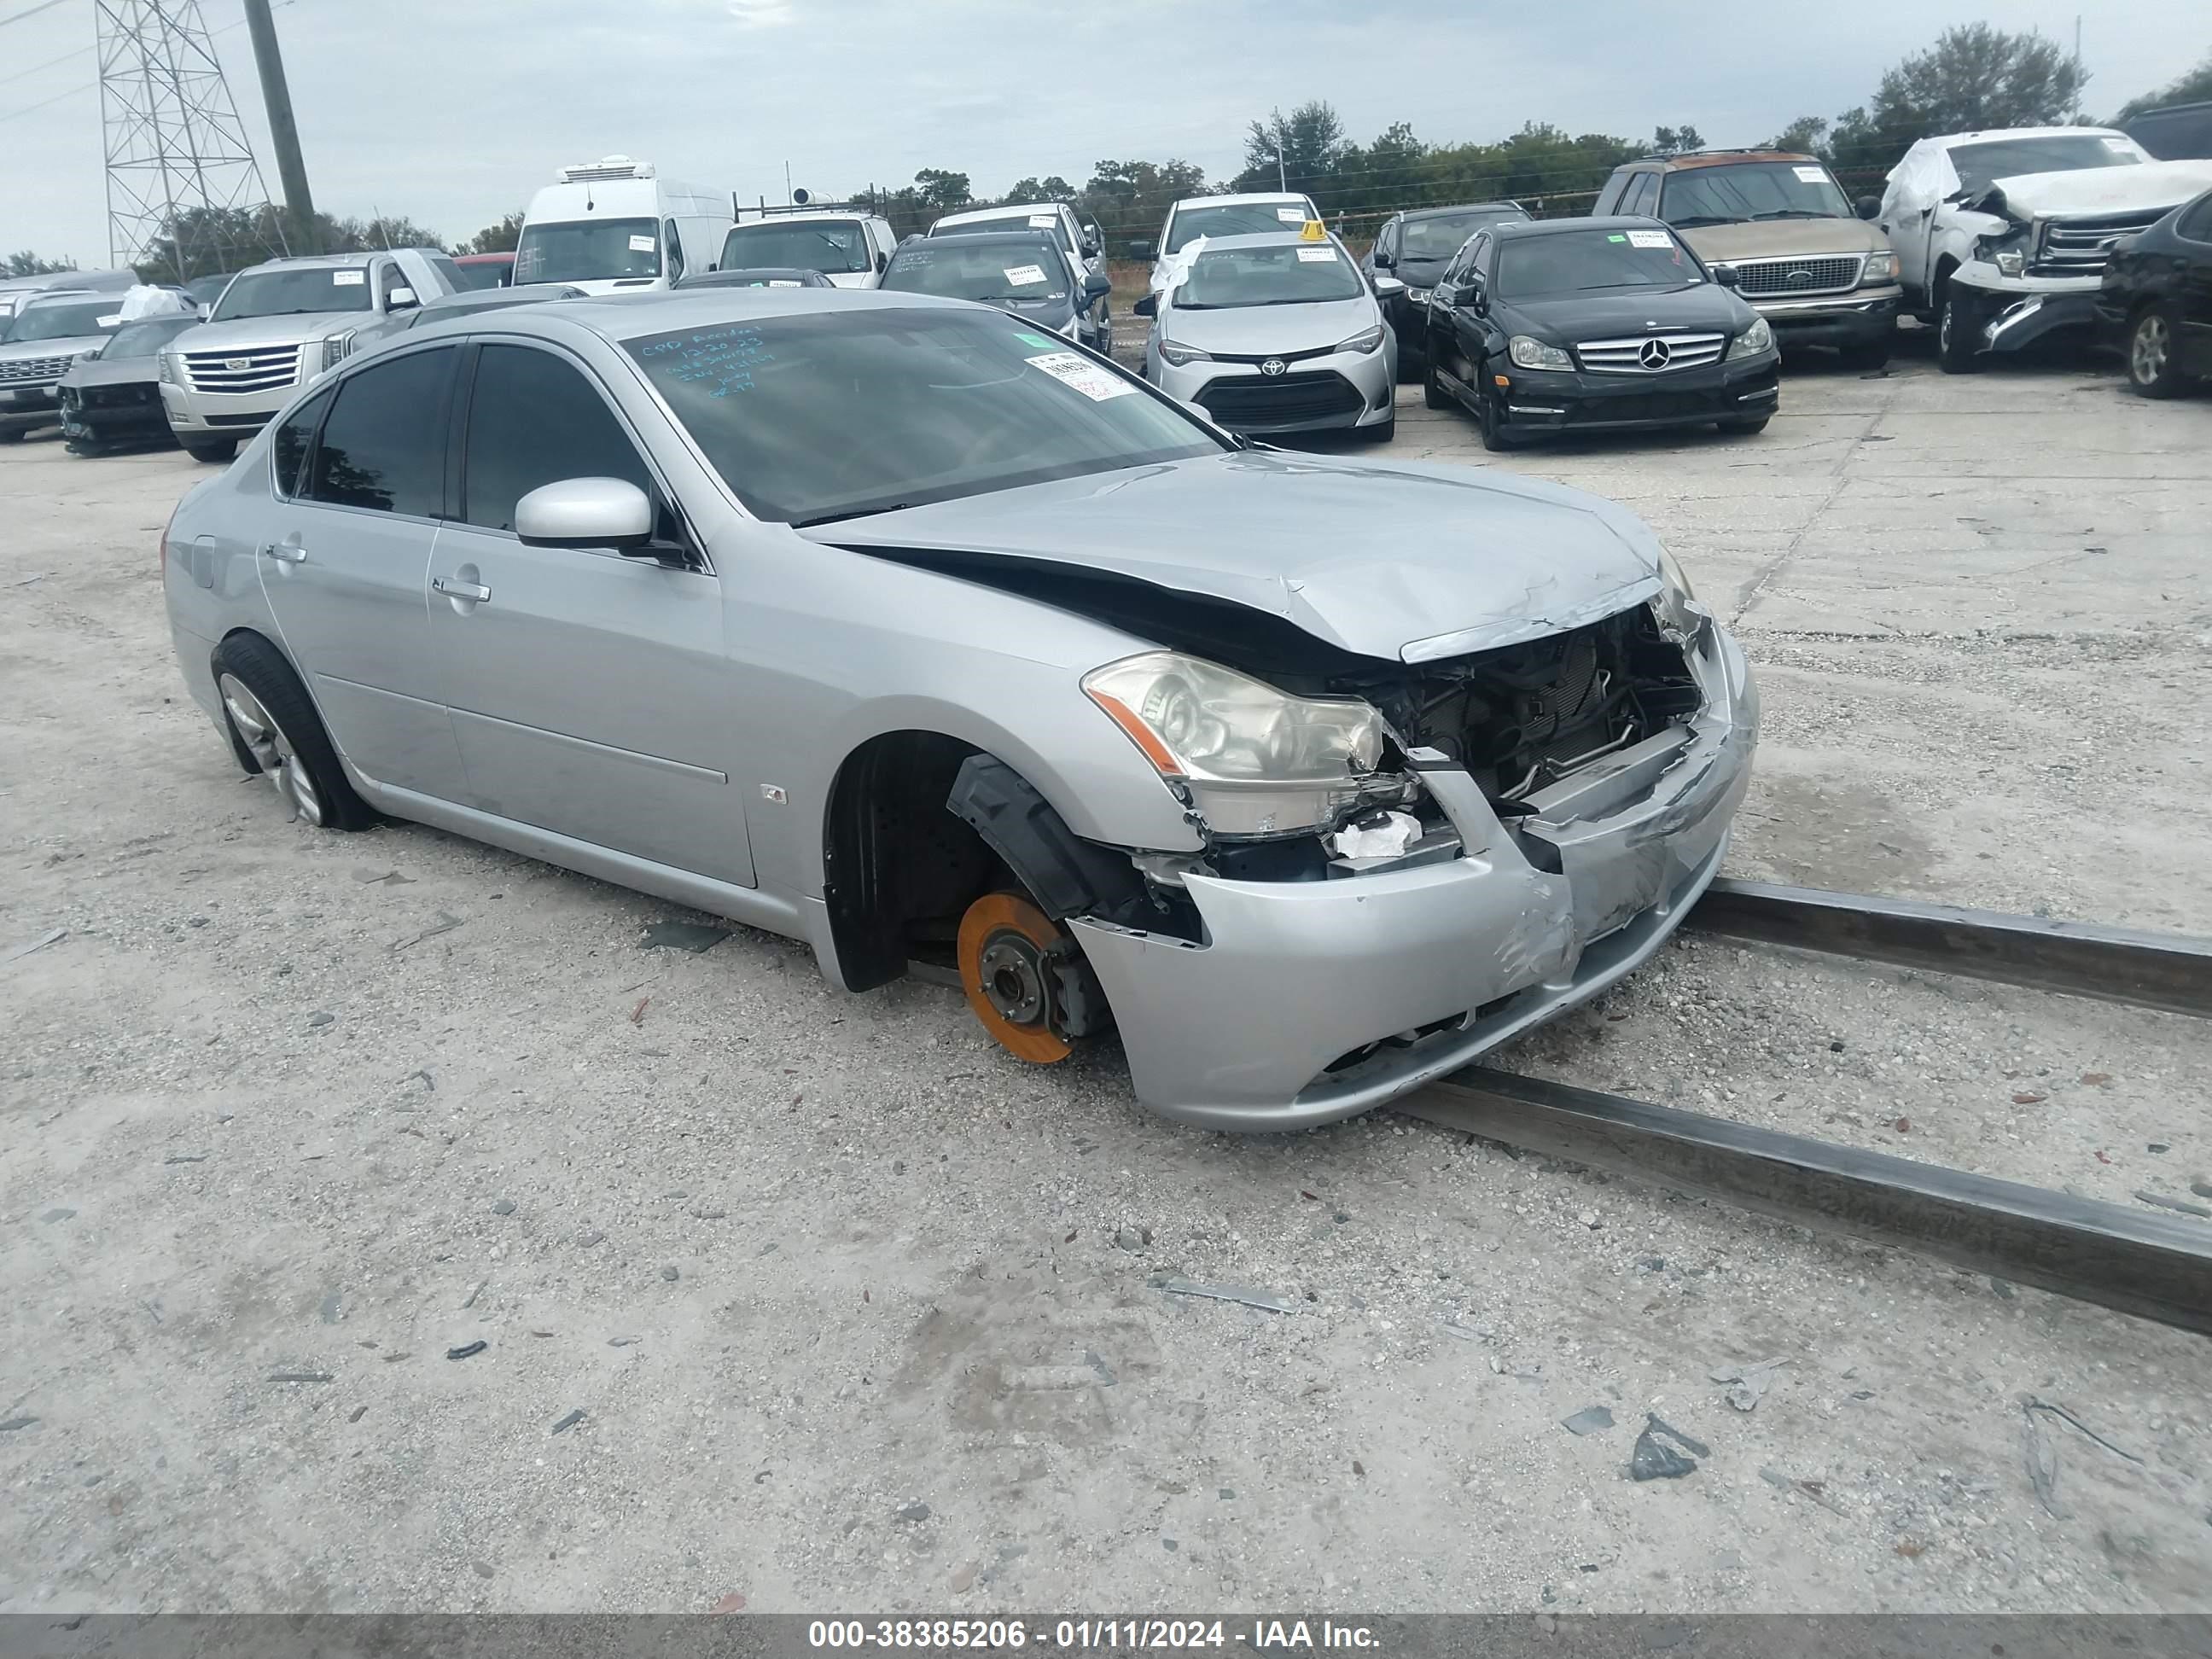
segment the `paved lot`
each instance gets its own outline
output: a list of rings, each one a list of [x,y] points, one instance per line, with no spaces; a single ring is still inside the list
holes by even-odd
[[[2212,1608],[2212,1440],[2201,1340],[1381,1117],[1295,1138],[1228,1141],[1156,1122],[1132,1106],[1116,1053],[1040,1073],[1000,1057],[949,992],[912,983],[848,1000],[791,944],[741,931],[703,956],[642,951],[659,903],[416,827],[338,837],[283,823],[266,787],[241,781],[170,664],[153,549],[192,464],[174,453],[81,460],[49,441],[0,451],[0,951],[64,927],[67,938],[0,968],[0,1611],[465,1608],[982,1607],[2191,1609]],[[1631,503],[1739,629],[1763,677],[1767,732],[1733,872],[2212,933],[2206,707],[2212,704],[2212,400],[2156,406],[2074,365],[1946,379],[1909,357],[1887,378],[1796,373],[1765,434],[1591,443],[1507,459]],[[2208,1044],[2186,1021],[1768,951],[1683,944],[1598,1006],[1514,1048],[1504,1063],[2119,1200],[2212,1178]],[[1686,1479],[1634,1485],[1622,1473],[1646,1410],[1710,1444]],[[2047,1506],[2027,1478],[2021,1395],[2061,1403],[2127,1455],[2040,1417],[2058,1476]],[[1393,453],[1498,464],[1411,389]],[[1166,1271],[1289,1293],[1290,1316],[1168,1297],[1146,1279]],[[1786,1359],[1755,1412],[1732,1410],[1712,1370]],[[1601,1403],[1615,1426],[1577,1437],[1560,1419]]]

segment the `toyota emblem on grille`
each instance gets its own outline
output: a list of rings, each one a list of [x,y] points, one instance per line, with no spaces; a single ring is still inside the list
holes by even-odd
[[[1666,368],[1671,360],[1671,349],[1665,340],[1652,338],[1646,340],[1638,349],[1638,359],[1640,365],[1647,370],[1657,370]]]
[[[1261,374],[1268,376],[1279,376],[1285,372],[1285,367],[1284,361],[1279,358],[1270,358],[1262,362],[1259,366]]]
[[[252,360],[247,357],[232,357],[225,360],[224,368],[233,371],[244,371],[252,368]]]

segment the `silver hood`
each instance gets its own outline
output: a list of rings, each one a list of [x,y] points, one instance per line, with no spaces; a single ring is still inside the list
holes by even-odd
[[[0,343],[0,362],[15,362],[70,356],[99,349],[109,337],[95,333],[82,337],[65,337]]]
[[[2212,161],[2175,161],[2015,175],[1994,181],[1991,190],[2002,193],[2003,205],[2021,219],[2066,215],[2094,216],[2179,205],[2212,186]]]
[[[1208,308],[1172,308],[1164,330],[1174,341],[1206,351],[1244,356],[1304,352],[1328,348],[1374,326],[1381,316],[1375,301],[1364,294],[1341,300],[1301,304]]]
[[[1436,465],[1366,463],[1348,459],[1246,452],[1049,483],[904,509],[796,532],[814,541],[860,550],[910,549],[1074,566],[1237,604],[1280,617],[1311,635],[1359,655],[1417,662],[1489,649],[1583,625],[1656,594],[1660,544],[1634,515],[1607,501],[1533,479]]]
[[[163,349],[171,351],[210,351],[222,349],[243,349],[293,345],[337,334],[382,319],[376,311],[341,312],[283,314],[203,324],[181,332]]]

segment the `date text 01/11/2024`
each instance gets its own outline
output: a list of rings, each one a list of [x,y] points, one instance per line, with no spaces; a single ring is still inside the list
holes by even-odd
[[[1032,1624],[1021,1619],[817,1620],[808,1623],[808,1646],[815,1650],[878,1649],[912,1652],[1006,1651],[1035,1646],[1081,1651],[1241,1647],[1263,1651],[1375,1649],[1375,1633],[1366,1626],[1339,1624],[1330,1620],[1254,1620],[1240,1628],[1222,1619],[1064,1618]]]

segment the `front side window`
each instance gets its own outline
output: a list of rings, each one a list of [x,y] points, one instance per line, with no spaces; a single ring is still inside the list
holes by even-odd
[[[516,284],[657,277],[662,272],[657,222],[650,217],[531,223],[524,227],[517,245],[514,278]]]
[[[370,311],[372,306],[368,270],[357,267],[313,267],[245,273],[232,279],[209,320],[217,322],[268,316]]]
[[[100,300],[35,305],[18,312],[4,337],[10,343],[90,336],[112,332],[120,326],[120,294]]]
[[[515,505],[521,496],[544,484],[575,477],[611,477],[630,482],[650,495],[655,487],[631,439],[597,390],[579,369],[550,353],[532,348],[497,343],[483,345],[477,360],[467,420],[463,516],[469,524],[492,530],[513,531]]]
[[[1996,140],[1952,147],[1947,153],[1962,188],[1977,192],[1999,179],[2032,173],[2090,169],[2142,163],[2145,156],[2130,139],[2088,135],[2058,135],[2037,137]]]
[[[1700,267],[1665,229],[1632,229],[1560,231],[1505,240],[1498,259],[1497,288],[1500,296],[1512,298],[1606,290],[1682,287],[1705,281]]]
[[[1176,253],[1200,236],[1211,238],[1245,234],[1275,234],[1297,228],[1316,215],[1306,198],[1288,200],[1222,205],[1185,206],[1174,212],[1164,253]]]
[[[871,253],[864,225],[858,219],[791,222],[770,220],[737,227],[726,234],[720,264],[724,270],[788,268],[820,270],[825,274],[856,273],[872,270]]]
[[[1674,173],[1666,178],[1656,215],[1676,226],[1789,219],[1849,218],[1854,216],[1843,191],[1822,163],[1809,161],[1744,163],[1694,168]]]
[[[1075,352],[1009,315],[953,308],[878,309],[872,307],[680,330],[629,340],[624,345],[732,490],[757,517],[803,526],[1074,477],[1223,453],[1224,446],[1174,405],[1149,393],[1133,376]]]
[[[272,472],[276,488],[280,494],[288,496],[299,494],[303,484],[302,469],[317,428],[331,401],[331,393],[326,391],[307,399],[279,424],[272,439]]]
[[[420,517],[439,516],[443,511],[446,410],[455,349],[446,348],[414,353],[349,375],[339,386],[314,453],[308,495],[317,502],[380,510]]]
[[[1198,255],[1174,293],[1173,304],[1178,309],[1218,309],[1330,301],[1356,297],[1364,288],[1351,266],[1332,243],[1301,243],[1236,249],[1209,248]]]

